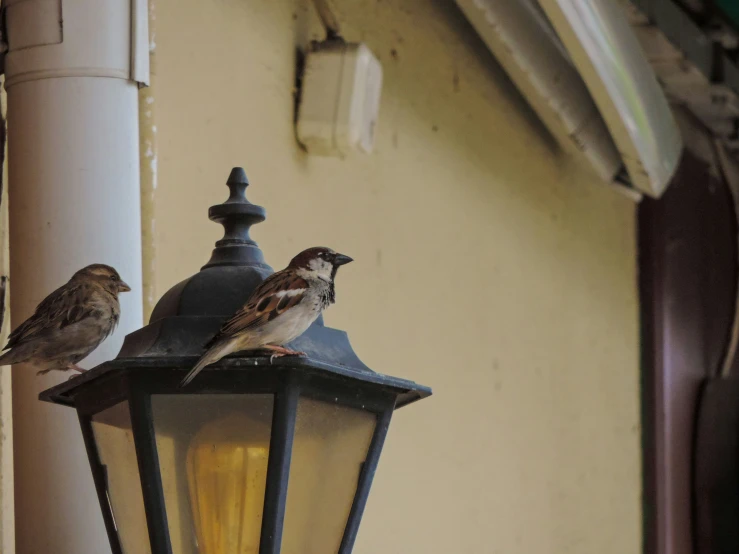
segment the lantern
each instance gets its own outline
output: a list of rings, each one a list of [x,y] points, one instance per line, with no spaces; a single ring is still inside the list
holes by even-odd
[[[226,235],[217,242],[209,262],[195,275],[171,288],[159,301],[147,326],[128,335],[117,358],[40,394],[41,400],[76,408],[113,554],[347,554],[351,552],[393,411],[431,394],[430,389],[412,382],[375,373],[358,360],[344,332],[325,327],[321,317],[289,347],[306,352],[307,357],[257,358],[251,353],[238,353],[204,369],[190,385],[181,389],[178,384],[204,351],[204,345],[245,301],[258,284],[272,272],[249,233],[250,226],[265,220],[264,210],[245,199],[248,182],[242,168],[234,168],[228,180],[230,195],[225,203],[209,208],[209,218],[224,225]]]

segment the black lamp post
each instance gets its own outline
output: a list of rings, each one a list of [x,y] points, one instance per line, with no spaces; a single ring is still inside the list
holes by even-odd
[[[347,554],[351,552],[393,410],[432,394],[430,389],[411,382],[374,373],[358,359],[344,332],[325,327],[321,318],[290,347],[307,352],[308,358],[278,358],[271,364],[267,357],[229,357],[202,372],[186,389],[177,386],[226,317],[234,313],[259,283],[272,272],[248,232],[251,225],[265,220],[264,208],[249,203],[244,195],[248,182],[242,168],[234,168],[228,180],[230,195],[225,203],[209,208],[209,218],[224,225],[225,237],[218,241],[209,262],[195,275],[171,288],[158,303],[147,326],[128,335],[117,358],[40,394],[41,400],[76,408],[113,554]]]

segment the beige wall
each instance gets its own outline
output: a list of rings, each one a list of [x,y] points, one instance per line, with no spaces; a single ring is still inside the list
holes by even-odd
[[[641,543],[638,378],[638,337],[635,257],[634,204],[601,185],[577,163],[557,155],[540,126],[450,0],[340,0],[338,4],[347,39],[366,41],[384,63],[385,81],[376,154],[349,160],[316,159],[303,154],[294,141],[292,105],[295,48],[318,34],[313,12],[304,0],[157,0],[157,86],[158,186],[156,194],[156,293],[194,272],[205,262],[221,228],[205,219],[208,206],[226,199],[224,182],[232,165],[244,165],[252,182],[248,197],[268,209],[268,220],[252,233],[276,269],[302,248],[322,243],[352,255],[358,261],[340,272],[337,305],[327,312],[327,324],[348,330],[358,353],[371,367],[433,386],[436,396],[396,414],[355,553],[637,554]]]

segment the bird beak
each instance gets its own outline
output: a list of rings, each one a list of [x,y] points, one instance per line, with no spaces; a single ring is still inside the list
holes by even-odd
[[[350,257],[342,254],[336,254],[333,263],[334,266],[339,266],[347,264],[353,261],[354,260]]]
[[[121,292],[127,292],[131,291],[131,287],[126,283],[124,281],[120,280],[118,283],[118,291]]]

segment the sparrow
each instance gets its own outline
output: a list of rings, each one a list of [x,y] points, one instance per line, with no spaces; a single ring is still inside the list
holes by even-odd
[[[314,247],[303,251],[293,258],[286,268],[271,275],[256,288],[243,307],[224,323],[219,331],[205,346],[206,352],[179,385],[184,388],[205,367],[234,352],[257,350],[271,351],[271,358],[290,355],[305,356],[305,353],[291,350],[282,346],[301,335],[335,299],[335,288],[334,281],[339,267],[354,260],[325,247]]]
[[[76,272],[68,282],[48,295],[37,307],[33,315],[12,331],[4,350],[9,350],[0,356],[0,365],[27,363],[38,369],[37,375],[45,374],[53,370],[73,370],[81,373],[85,370],[75,365],[98,347],[115,329],[120,316],[119,293],[131,290],[114,268],[103,264],[92,264]]]

